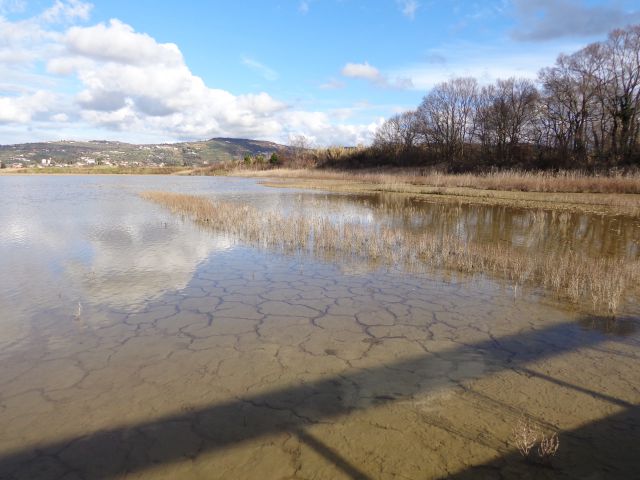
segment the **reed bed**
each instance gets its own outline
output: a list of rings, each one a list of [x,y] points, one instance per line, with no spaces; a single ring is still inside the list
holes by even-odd
[[[306,178],[322,180],[337,180],[388,185],[403,185],[401,184],[451,188],[456,187],[489,190],[556,193],[603,193],[640,194],[640,173],[619,174],[598,176],[581,172],[568,171],[554,172],[532,172],[513,170],[485,173],[450,174],[432,171],[414,169],[412,170],[357,172],[333,170],[307,169],[270,169],[272,170],[250,171],[251,176],[266,176],[286,178]],[[238,169],[233,174],[243,175],[244,170]]]
[[[387,193],[429,197],[438,201],[511,206],[525,208],[577,211],[610,215],[640,216],[640,194],[604,193],[604,186],[600,186],[601,193],[509,190],[507,183],[503,189],[484,189],[480,186],[452,186],[451,182],[439,181],[439,174],[433,174],[429,177],[421,177],[418,172],[414,177],[404,174],[379,173],[364,173],[356,174],[338,171],[325,171],[276,169],[265,171],[255,171],[251,172],[243,170],[233,171],[232,175],[269,178],[264,183],[269,186],[318,189],[341,192],[358,193]],[[441,175],[445,178],[451,177],[460,184],[465,185],[464,179],[465,175]],[[425,178],[432,178],[431,186]],[[549,186],[546,190],[555,190]],[[494,180],[500,175],[496,174]]]
[[[547,291],[572,302],[593,313],[615,315],[627,295],[635,292],[640,280],[640,262],[636,260],[599,258],[593,258],[573,253],[532,253],[520,251],[508,246],[479,244],[465,241],[452,235],[427,233],[411,234],[385,225],[356,222],[334,222],[323,216],[286,215],[271,211],[266,212],[245,204],[211,200],[206,197],[153,191],[140,194],[145,198],[216,231],[233,236],[241,241],[267,248],[301,251],[334,257],[353,258],[403,266],[413,269],[419,266],[451,269],[468,273],[490,274],[506,280],[517,286],[526,285],[543,288]]]

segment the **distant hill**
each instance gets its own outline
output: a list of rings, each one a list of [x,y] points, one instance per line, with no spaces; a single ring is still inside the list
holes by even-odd
[[[26,166],[43,165],[71,165],[80,164],[125,165],[129,166],[140,165],[205,165],[252,156],[263,155],[267,157],[273,152],[289,148],[273,142],[247,139],[225,138],[213,138],[209,140],[169,144],[133,144],[110,141],[63,141],[21,144],[0,146],[0,161],[9,166],[20,164]]]

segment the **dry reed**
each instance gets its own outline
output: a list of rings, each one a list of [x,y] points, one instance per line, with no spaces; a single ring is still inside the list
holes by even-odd
[[[605,175],[601,176],[572,171],[548,172],[532,172],[512,170],[484,173],[447,174],[436,171],[402,169],[397,171],[369,172],[360,172],[312,169],[273,169],[250,173],[257,176],[273,176],[285,178],[306,178],[322,180],[339,180],[388,185],[415,185],[445,188],[466,188],[488,190],[557,193],[605,193],[640,194],[640,173]],[[242,169],[232,173],[242,174]]]
[[[414,268],[419,265],[437,268],[448,268],[463,272],[492,274],[518,285],[539,286],[594,313],[615,314],[627,293],[640,283],[640,262],[621,259],[592,258],[574,253],[536,253],[516,250],[508,246],[479,244],[464,241],[452,235],[426,233],[412,234],[388,226],[355,222],[335,222],[322,215],[304,216],[298,214],[286,215],[275,212],[266,212],[247,205],[218,201],[214,202],[206,197],[162,192],[143,192],[142,197],[188,217],[219,232],[234,236],[240,240],[264,247],[306,251],[316,254],[366,259]]]
[[[562,174],[515,172],[504,172],[482,175],[467,174],[453,175],[434,173],[423,174],[416,170],[412,176],[405,169],[394,173],[356,173],[340,171],[273,169],[264,171],[233,170],[227,173],[238,176],[265,177],[269,179],[266,184],[271,186],[318,189],[345,192],[374,193],[396,193],[431,197],[440,201],[455,201],[472,204],[510,205],[525,208],[539,208],[634,216],[640,216],[640,195],[632,192],[640,191],[640,175],[620,175],[616,177],[596,177],[570,172]]]

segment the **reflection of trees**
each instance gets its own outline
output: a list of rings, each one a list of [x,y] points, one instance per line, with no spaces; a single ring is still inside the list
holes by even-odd
[[[390,223],[396,227],[418,232],[426,230],[454,235],[470,241],[482,243],[501,243],[539,251],[564,253],[570,250],[594,257],[605,257],[638,258],[640,254],[640,224],[632,217],[602,215],[550,210],[537,210],[498,206],[419,202],[407,195],[357,195],[355,202],[361,208],[360,215],[374,215],[373,221]],[[354,210],[354,198],[341,195],[327,195],[323,199],[335,209],[337,205]],[[308,208],[312,207],[310,200],[301,204]]]

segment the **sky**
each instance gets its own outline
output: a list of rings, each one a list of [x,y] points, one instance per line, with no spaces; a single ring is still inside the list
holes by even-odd
[[[474,76],[483,84],[511,76],[535,78],[540,68],[552,65],[559,53],[571,53],[591,42],[604,39],[609,30],[640,22],[640,5],[634,0],[471,0],[220,0],[216,1],[102,0],[0,0],[0,144],[58,140],[116,140],[137,143],[192,141],[224,136],[269,140],[284,143],[301,134],[317,146],[367,144],[382,121],[393,114],[415,108],[433,85],[457,76]]]

